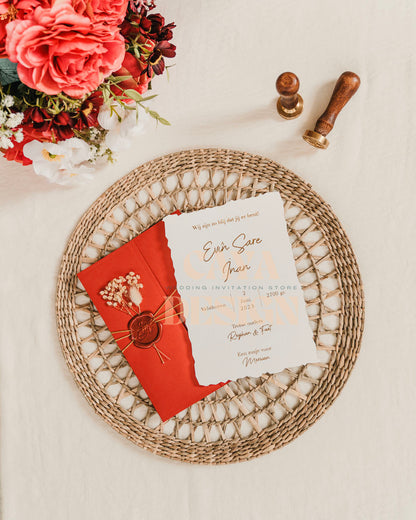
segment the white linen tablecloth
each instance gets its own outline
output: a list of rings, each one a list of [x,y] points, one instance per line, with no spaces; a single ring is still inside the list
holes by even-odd
[[[336,2],[324,0],[294,2],[233,0],[158,0],[159,8],[169,21],[175,20],[178,54],[168,82],[166,78],[154,80],[155,91],[160,94],[153,106],[174,126],[153,128],[115,165],[107,167],[86,187],[68,188],[52,185],[26,168],[0,160],[1,291],[0,326],[0,488],[3,520],[216,519],[406,520],[416,518],[415,313],[416,99],[416,4],[413,0]],[[287,447],[251,462],[221,467],[196,467],[153,456],[128,442],[95,415],[73,382],[62,356],[56,332],[54,304],[57,271],[68,236],[81,215],[106,188],[137,165],[163,154],[187,148],[212,146],[232,148],[265,155],[300,174],[333,207],[348,234],[359,261],[366,294],[366,327],[360,355],[348,383],[335,403],[315,425]],[[359,74],[362,81],[359,91],[342,112],[329,139],[331,143],[327,151],[313,150],[300,137],[324,110],[337,77],[347,69]],[[306,107],[300,119],[287,122],[277,116],[274,81],[286,69],[298,74]]]

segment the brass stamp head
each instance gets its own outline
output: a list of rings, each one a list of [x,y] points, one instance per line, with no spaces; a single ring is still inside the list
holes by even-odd
[[[311,145],[317,148],[324,149],[328,147],[329,143],[328,139],[324,136],[314,131],[310,130],[306,130],[303,136],[303,139]]]
[[[303,98],[298,93],[298,99],[297,103],[294,108],[287,108],[282,105],[281,96],[277,101],[277,109],[280,116],[286,119],[293,119],[299,117],[303,110]]]

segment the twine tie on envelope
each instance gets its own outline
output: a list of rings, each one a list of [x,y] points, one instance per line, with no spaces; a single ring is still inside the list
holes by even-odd
[[[170,313],[183,305],[181,302],[164,310],[165,306],[173,296],[176,291],[176,287],[171,293],[154,312],[148,311],[141,311],[140,305],[143,299],[140,290],[144,287],[140,280],[140,275],[130,271],[127,275],[112,279],[100,293],[101,297],[105,300],[108,305],[121,312],[128,315],[130,318],[126,329],[111,332],[117,341],[130,340],[128,344],[121,348],[122,354],[131,346],[145,350],[153,348],[157,354],[161,363],[165,365],[165,360],[171,360],[169,356],[156,346],[162,335],[162,322],[168,319],[182,314],[182,308],[178,312]],[[117,337],[118,333],[123,335]]]

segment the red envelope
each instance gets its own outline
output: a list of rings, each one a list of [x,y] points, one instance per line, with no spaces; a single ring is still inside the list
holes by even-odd
[[[222,384],[203,386],[198,384],[195,375],[191,346],[186,327],[178,315],[180,299],[177,292],[174,299],[169,297],[176,288],[173,266],[162,220],[128,243],[78,274],[80,280],[115,339],[130,365],[163,421],[167,420],[189,406],[223,386]],[[140,281],[143,286],[140,290],[142,301],[139,308],[130,311],[131,315],[109,306],[100,293],[112,279],[124,276],[131,272],[140,275]],[[158,337],[157,341],[145,347],[137,347],[132,341],[132,328],[135,334],[142,334],[145,330],[149,331],[150,339]],[[142,317],[136,319],[134,327],[132,317],[140,312]],[[146,311],[151,312],[146,319]]]

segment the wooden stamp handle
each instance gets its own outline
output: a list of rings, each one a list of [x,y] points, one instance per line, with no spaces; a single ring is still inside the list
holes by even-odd
[[[322,115],[319,118],[316,124],[314,131],[326,137],[333,128],[337,117],[342,109],[355,93],[358,89],[360,85],[360,80],[359,76],[352,72],[347,71],[340,76],[335,86],[332,96],[326,109]]]
[[[290,110],[294,109],[298,102],[299,79],[294,73],[290,72],[284,72],[277,78],[276,83],[276,89],[280,96],[280,100],[281,104],[285,109]]]

